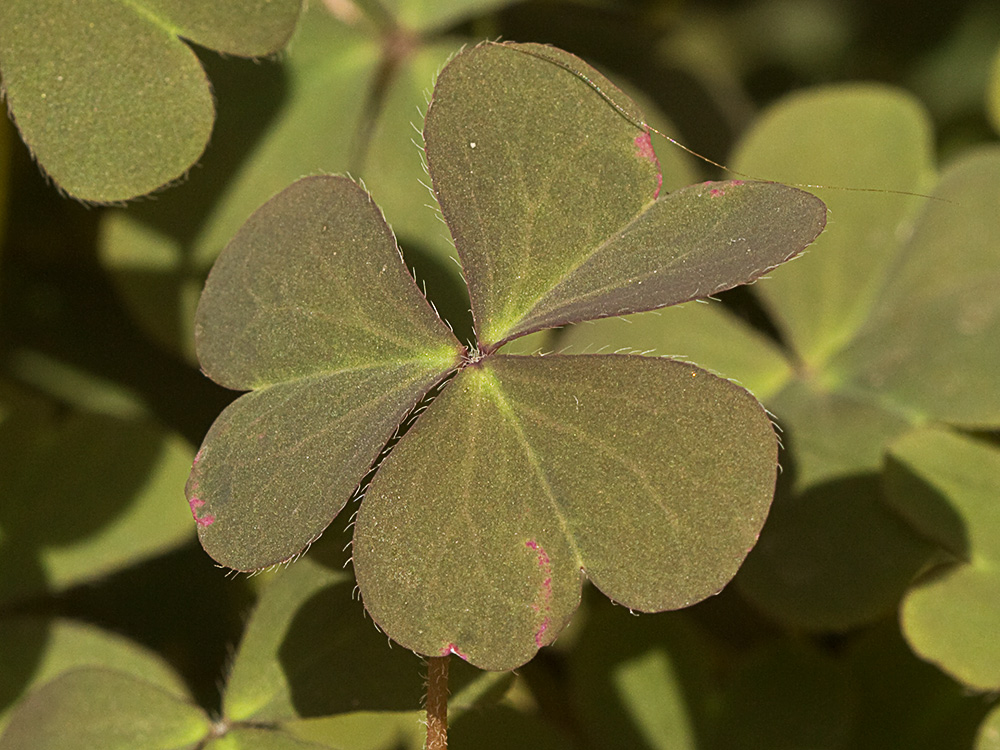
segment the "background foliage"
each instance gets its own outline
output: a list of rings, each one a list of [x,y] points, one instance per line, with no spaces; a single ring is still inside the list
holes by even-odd
[[[189,746],[210,735],[216,715],[278,729],[245,728],[213,743],[220,747],[419,747],[420,662],[372,629],[339,569],[347,536],[340,520],[295,566],[257,578],[225,579],[199,547],[182,491],[198,441],[233,394],[211,384],[193,365],[193,311],[208,267],[251,210],[296,178],[325,170],[362,177],[399,237],[408,263],[457,332],[470,327],[449,244],[423,189],[416,135],[435,72],[461,45],[489,37],[553,43],[580,56],[629,89],[656,124],[693,148],[759,178],[934,193],[940,201],[873,192],[817,191],[831,207],[829,228],[809,254],[752,288],[725,294],[721,302],[584,326],[525,346],[579,350],[635,348],[686,357],[750,387],[785,427],[782,483],[770,518],[740,575],[722,594],[686,611],[635,618],[586,589],[582,610],[562,638],[513,676],[468,671],[454,675],[453,746],[629,747],[1000,748],[998,598],[1000,361],[1000,9],[992,2],[918,3],[766,0],[704,4],[663,2],[314,1],[296,22],[296,3],[259,47],[239,49],[170,15],[170,1],[135,4],[171,21],[141,58],[162,73],[164,49],[207,73],[216,102],[196,115],[202,144],[162,175],[120,193],[89,193],[66,178],[30,133],[16,95],[26,44],[43,60],[78,47],[80,29],[10,32],[19,1],[0,10],[0,65],[10,105],[41,165],[62,189],[88,201],[118,201],[188,174],[182,183],[122,207],[89,209],[58,195],[6,122],[0,131],[0,191],[4,241],[0,254],[0,727],[27,694],[0,747],[16,747],[37,714],[77,723],[81,694],[113,702],[123,727],[153,715],[148,737],[121,735],[120,747]],[[668,190],[717,174],[655,139]],[[132,113],[156,102],[131,90],[104,93]],[[101,141],[58,127],[59,154]],[[254,61],[282,44],[283,28],[292,37],[284,53]],[[191,141],[192,131],[170,121],[168,131]],[[207,28],[224,31],[227,19],[209,18]],[[181,113],[165,98],[162,112]]]

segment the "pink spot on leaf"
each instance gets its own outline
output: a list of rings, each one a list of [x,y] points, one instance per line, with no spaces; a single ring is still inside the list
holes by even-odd
[[[204,501],[196,497],[189,498],[189,506],[195,521],[199,526],[206,527],[212,525],[215,519],[214,515],[210,514],[202,517],[198,515],[198,509],[205,505]]]
[[[450,643],[440,650],[440,656],[445,656],[453,654],[465,661],[469,660],[468,659],[467,655],[458,649],[457,645],[454,643]]]
[[[653,164],[657,171],[657,186],[653,196],[654,200],[657,198],[662,187],[662,173],[652,143],[651,135],[648,131],[635,137],[634,142],[636,149],[636,157],[648,160]]]
[[[722,196],[726,193],[723,189],[717,188],[711,188],[708,194],[712,197],[717,197]]]
[[[541,622],[535,633],[535,642],[538,647],[545,645],[545,633],[548,629],[551,617],[551,602],[553,594],[552,583],[551,561],[543,547],[534,540],[527,540],[524,545],[536,553],[538,564],[543,571],[545,576],[531,608],[542,616]]]

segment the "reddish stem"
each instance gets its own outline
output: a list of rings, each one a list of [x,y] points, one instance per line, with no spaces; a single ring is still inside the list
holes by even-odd
[[[426,706],[427,732],[426,750],[447,750],[447,719],[449,655],[428,658],[428,684]]]

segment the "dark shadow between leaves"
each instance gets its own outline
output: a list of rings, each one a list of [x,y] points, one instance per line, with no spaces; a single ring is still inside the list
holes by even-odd
[[[800,494],[778,493],[759,540],[734,580],[747,599],[769,616],[787,624],[820,630],[844,630],[872,621],[894,609],[915,575],[932,560],[936,548],[885,504],[878,474],[864,474],[841,478],[814,486]]]
[[[233,578],[225,577],[196,541],[192,540],[177,550],[140,564],[97,582],[71,589],[49,604],[45,611],[96,624],[130,638],[162,655],[181,674],[199,705],[211,712],[220,710],[219,677],[226,673],[226,664],[231,661],[233,644],[238,643],[245,624],[245,614],[251,607],[253,594],[245,576]]]
[[[568,750],[579,746],[573,743],[552,724],[543,720],[539,715],[518,710],[508,705],[495,705],[484,709],[463,713],[449,730],[449,741],[453,747],[472,748],[479,750],[504,750],[517,747],[539,750]],[[620,747],[633,747],[621,743]]]
[[[968,561],[971,554],[967,529],[963,520],[944,494],[909,469],[907,465],[891,456],[887,457],[883,473],[883,484],[886,489],[886,500],[888,505],[917,532],[961,561]]]
[[[41,549],[67,546],[99,533],[127,512],[144,486],[163,448],[164,435],[147,425],[102,415],[75,413],[64,419],[56,418],[38,428],[31,441],[19,446],[20,455],[16,457],[17,472],[8,478],[10,497],[0,507],[0,525],[7,540],[0,555],[4,563],[0,591],[0,600],[11,600],[44,593],[45,576],[40,560]]]
[[[0,671],[0,714],[20,698],[38,670],[51,638],[51,622],[43,618],[16,616],[0,618],[0,654],[3,654],[3,667]],[[3,551],[0,551],[0,566],[4,565],[7,561]],[[10,568],[0,567],[4,572]]]
[[[673,704],[687,720],[689,726],[677,729],[678,734],[687,733],[695,742],[694,747],[703,747],[711,726],[711,706],[714,696],[711,681],[718,666],[719,654],[685,611],[635,616],[626,608],[615,605],[588,586],[588,619],[570,657],[572,693],[578,718],[595,747],[623,747],[649,749],[660,746],[643,733],[641,713],[648,722],[650,706]],[[645,727],[648,733],[662,717]]]
[[[319,591],[300,608],[293,619],[279,652],[279,658],[289,686],[292,702],[299,716],[309,718],[361,711],[409,711],[420,705],[425,691],[425,668],[419,658],[405,648],[391,644],[386,636],[380,633],[364,612],[361,602],[352,597],[350,584],[337,584]],[[477,670],[453,659],[449,689],[453,695],[478,674]]]
[[[402,236],[397,239],[403,255],[405,265],[414,276],[417,284],[445,322],[450,325],[459,341],[467,345],[475,341],[472,316],[468,290],[463,281],[459,267],[453,263],[453,268],[447,268],[444,264],[452,262],[443,258],[439,254],[428,250],[418,241]],[[442,224],[442,232],[447,232],[447,228]]]

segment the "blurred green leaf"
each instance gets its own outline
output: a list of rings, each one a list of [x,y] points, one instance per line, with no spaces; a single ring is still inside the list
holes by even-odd
[[[990,713],[981,726],[977,736],[974,750],[997,750],[1000,746],[1000,706],[996,706]]]
[[[199,304],[196,328],[199,358],[206,373],[228,388],[256,389],[233,403],[216,421],[199,450],[186,490],[204,548],[219,562],[238,570],[257,570],[290,559],[317,538],[345,504],[408,412],[457,363],[461,346],[422,297],[403,266],[392,234],[368,194],[347,178],[317,177],[298,181],[259,209],[239,232],[215,264]]]
[[[832,364],[837,374],[878,395],[892,408],[913,410],[920,415],[974,428],[1000,426],[1000,347],[1000,297],[995,293],[1000,284],[1000,224],[995,220],[1000,210],[1000,147],[977,150],[948,167],[933,195],[940,200],[926,201],[917,222],[863,329],[848,349]]]
[[[682,613],[652,617],[635,617],[623,608],[598,604],[590,610],[580,641],[570,654],[572,695],[576,712],[594,747],[648,748],[652,750],[692,750],[703,746],[708,730],[709,718],[720,697],[718,689],[709,681],[719,665],[719,655],[705,635]]]
[[[429,31],[455,24],[473,16],[496,10],[515,3],[520,0],[378,0],[378,5],[392,16],[396,24],[405,29],[419,31]],[[371,4],[374,0],[360,0],[362,5]]]
[[[902,604],[901,619],[904,634],[914,650],[972,688],[983,690],[1000,689],[1000,649],[994,636],[1000,626],[1000,575],[996,572],[1000,558],[1000,512],[996,503],[1000,493],[1000,451],[995,446],[937,428],[926,428],[911,432],[892,445],[891,459],[938,494],[941,501],[948,504],[962,526],[966,538],[964,560],[934,571],[910,590]],[[886,492],[894,504],[907,507],[912,484],[899,480],[899,474],[889,473]]]
[[[285,726],[285,730],[302,739],[327,744],[340,750],[423,750],[426,737],[426,716],[423,711],[414,710],[402,712],[383,711],[373,712],[359,711],[335,716],[289,722]]]
[[[0,620],[0,653],[4,654],[3,669],[0,673],[0,734],[7,722],[12,702],[21,695],[47,682],[59,674],[77,667],[98,666],[139,677],[180,698],[188,698],[188,691],[178,674],[158,656],[126,638],[85,623],[59,619],[48,620],[37,616],[8,616]]]
[[[191,448],[183,439],[148,422],[74,411],[62,415],[48,403],[29,400],[15,392],[2,394],[9,413],[0,426],[0,493],[0,565],[6,573],[0,579],[0,600],[8,600],[60,589],[110,572],[172,548],[190,538],[190,521],[179,502],[179,488],[190,468]]]
[[[992,64],[990,78],[986,93],[986,107],[987,115],[992,123],[996,131],[1000,134],[1000,46],[998,48]]]
[[[0,61],[6,98],[22,136],[43,169],[63,191],[89,202],[113,203],[148,193],[180,177],[199,159],[211,132],[215,112],[208,81],[195,53],[180,37],[231,55],[256,56],[271,54],[284,46],[294,28],[301,6],[300,0],[242,0],[236,3],[213,0],[193,4],[182,0],[146,0],[127,4],[88,0],[7,0],[0,12]]]
[[[900,91],[882,86],[853,84],[813,89],[788,97],[768,110],[755,124],[731,160],[733,168],[761,179],[845,187],[921,191],[927,188],[934,173],[931,163],[931,136],[926,115],[916,100]],[[817,189],[835,220],[810,252],[755,288],[798,357],[809,367],[817,370],[857,332],[880,295],[885,275],[896,257],[899,237],[905,233],[915,211],[926,203],[926,199],[891,194]]]
[[[204,750],[341,750],[329,745],[306,741],[297,738],[284,731],[272,728],[239,727],[227,732],[225,736],[209,740],[204,746]]]
[[[456,652],[481,668],[502,669],[520,665],[559,634],[578,605],[582,570],[607,596],[636,610],[655,611],[685,607],[718,591],[732,577],[755,540],[770,501],[774,479],[775,438],[765,414],[746,392],[695,367],[665,360],[619,356],[513,357],[497,355],[459,373],[396,447],[369,487],[357,519],[354,550],[355,573],[372,617],[401,644],[425,654]]]
[[[104,750],[192,750],[211,732],[211,722],[201,709],[149,682],[128,674],[102,669],[77,669],[65,673],[31,694],[18,706],[0,740],[0,750]]]

